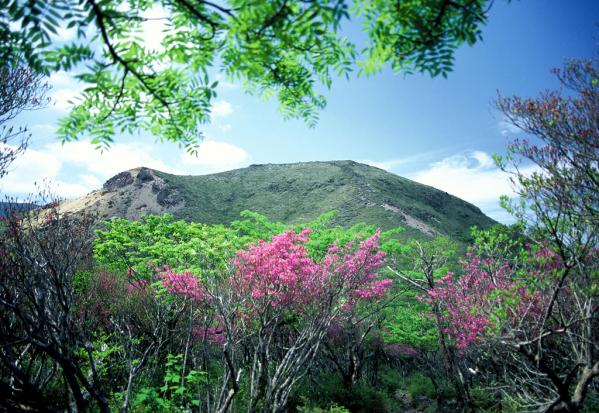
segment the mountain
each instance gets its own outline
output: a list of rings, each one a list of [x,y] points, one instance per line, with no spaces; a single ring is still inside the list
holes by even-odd
[[[38,207],[39,206],[33,203],[23,202],[2,201],[0,204],[0,218],[8,215],[15,212],[24,212],[29,211]]]
[[[283,164],[252,165],[246,168],[208,175],[194,176],[178,176],[146,168],[138,168],[120,173],[107,181],[102,188],[76,200],[63,201],[61,208],[67,212],[78,212],[84,210],[95,212],[102,218],[120,217],[138,220],[143,214],[162,214],[168,212],[179,218],[206,223],[228,223],[239,218],[239,212],[247,209],[263,214],[270,219],[290,223],[297,223],[309,221],[330,210],[339,211],[334,223],[347,226],[360,222],[377,225],[384,229],[400,226],[406,227],[405,237],[427,237],[437,235],[446,235],[463,242],[468,241],[470,226],[488,227],[496,223],[475,206],[447,193],[374,167],[350,161],[332,161]]]

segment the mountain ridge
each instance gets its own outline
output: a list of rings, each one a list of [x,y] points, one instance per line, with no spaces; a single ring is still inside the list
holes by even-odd
[[[146,214],[162,214],[168,212],[179,218],[211,224],[227,224],[238,218],[242,210],[249,209],[274,220],[292,224],[310,221],[329,210],[336,210],[335,224],[349,226],[359,222],[377,225],[384,229],[400,226],[406,227],[405,237],[429,237],[437,235],[445,235],[463,242],[470,241],[469,230],[471,226],[488,227],[496,223],[475,206],[447,193],[371,166],[347,160],[343,161],[320,161],[280,164],[255,164],[245,168],[205,175],[174,175],[144,167],[122,172],[109,179],[102,188],[76,200],[64,201],[61,206],[66,212],[93,211],[106,220],[114,217],[136,219]]]

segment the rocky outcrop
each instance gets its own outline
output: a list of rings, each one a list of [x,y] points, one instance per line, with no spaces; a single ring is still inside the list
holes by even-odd
[[[98,219],[111,219],[117,217],[135,220],[144,215],[155,214],[174,213],[184,207],[184,199],[177,189],[172,188],[149,168],[141,167],[129,171],[125,171],[118,174],[106,181],[101,190],[94,191],[81,198],[73,200],[68,200],[61,202],[61,209],[68,213],[79,213],[84,211],[97,215]]]
[[[115,191],[128,185],[132,184],[134,180],[132,175],[130,171],[125,171],[116,175],[105,182],[102,188],[107,191]]]
[[[158,204],[166,208],[172,207],[178,205],[184,201],[183,196],[177,191],[173,189],[168,187],[164,187],[164,188],[158,191],[156,198]]]
[[[141,168],[140,168],[136,178],[137,181],[141,183],[145,182],[149,182],[154,180],[154,176],[151,171],[147,168],[143,167]]]

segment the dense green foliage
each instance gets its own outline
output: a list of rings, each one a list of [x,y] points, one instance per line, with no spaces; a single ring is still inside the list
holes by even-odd
[[[241,211],[242,220],[233,221],[229,227],[176,220],[169,213],[162,216],[146,216],[140,221],[131,221],[124,219],[116,219],[102,222],[105,229],[97,230],[94,242],[94,255],[98,264],[111,271],[124,273],[128,271],[140,276],[149,276],[153,270],[147,262],[162,265],[167,265],[174,270],[188,270],[200,276],[206,271],[223,271],[235,252],[252,242],[259,240],[266,240],[291,228],[300,231],[305,228],[309,228],[313,231],[307,245],[309,253],[316,257],[322,257],[332,244],[344,245],[358,238],[372,236],[377,228],[373,225],[358,224],[347,229],[331,224],[336,214],[332,212],[321,216],[312,222],[290,226],[279,222],[270,221],[265,217],[252,211]],[[382,234],[384,249],[391,249],[395,244],[394,236],[402,232],[399,227]]]
[[[94,248],[95,256],[99,264],[112,271],[121,272],[131,271],[140,276],[148,276],[153,270],[147,263],[151,262],[160,265],[166,265],[176,270],[190,270],[199,275],[205,271],[222,270],[228,259],[239,249],[250,241],[250,237],[239,237],[232,230],[219,225],[212,226],[198,223],[187,224],[183,221],[176,221],[169,215],[159,216],[147,216],[141,221],[130,221],[123,219],[117,219],[105,222],[106,230],[98,230]]]
[[[387,0],[347,2],[341,0],[299,1],[232,0],[223,2],[195,0],[85,0],[64,0],[40,1],[2,0],[0,4],[0,62],[20,60],[42,74],[65,69],[87,84],[80,100],[61,124],[58,133],[63,140],[75,139],[83,134],[91,135],[95,144],[108,146],[116,134],[143,128],[162,138],[180,143],[191,149],[200,141],[202,125],[209,121],[211,103],[216,94],[215,70],[221,71],[230,79],[243,82],[247,91],[264,97],[277,96],[284,116],[304,118],[311,126],[317,121],[318,111],[326,105],[322,89],[331,86],[333,78],[348,74],[357,67],[365,74],[375,73],[389,63],[397,73],[417,71],[446,75],[452,67],[455,50],[462,44],[473,44],[481,38],[481,27],[487,20],[489,0],[415,0],[398,2]],[[344,36],[340,27],[351,18],[360,20],[367,39],[364,45],[355,45]],[[149,44],[143,40],[145,23],[156,20],[164,22],[161,44]],[[77,39],[65,42],[56,33],[65,28],[77,30]]]

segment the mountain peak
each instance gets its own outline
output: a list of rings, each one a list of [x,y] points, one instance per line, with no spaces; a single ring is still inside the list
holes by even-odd
[[[121,172],[106,181],[103,186],[103,189],[109,191],[114,191],[118,189],[134,183],[134,182],[143,183],[154,181],[156,178],[156,171],[146,167],[138,167],[133,169]]]
[[[345,226],[361,222],[378,225],[384,229],[400,226],[406,227],[405,237],[428,237],[436,235],[446,235],[462,241],[468,241],[470,226],[487,227],[495,223],[473,205],[446,193],[377,168],[350,160],[336,160],[279,164],[263,164],[209,175],[191,176],[174,175],[144,167],[135,168],[118,174],[106,181],[103,188],[77,200],[65,201],[63,206],[71,212],[90,210],[105,218],[119,217],[137,219],[146,214],[162,214],[167,212],[190,221],[226,224],[238,219],[241,211],[247,209],[263,214],[270,219],[293,224],[309,221],[330,210],[338,211],[334,223]]]

